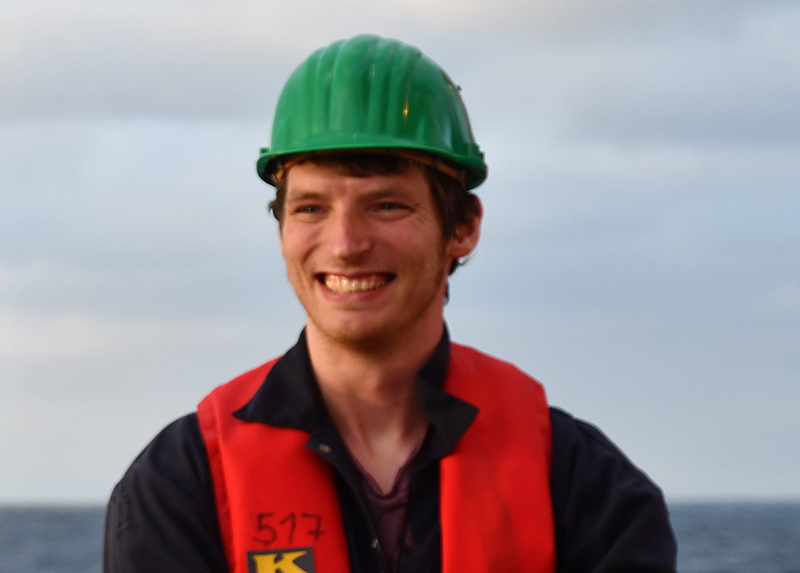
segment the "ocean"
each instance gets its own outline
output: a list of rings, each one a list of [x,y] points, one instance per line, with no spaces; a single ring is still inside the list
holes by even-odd
[[[679,545],[679,572],[684,573],[800,573],[800,503],[781,504],[773,503],[672,503],[670,509],[673,525]],[[100,507],[0,507],[0,573],[101,573],[101,566],[104,508]]]

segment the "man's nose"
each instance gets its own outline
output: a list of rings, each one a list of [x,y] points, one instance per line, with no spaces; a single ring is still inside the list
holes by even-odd
[[[354,210],[346,209],[336,213],[329,219],[328,240],[329,246],[333,255],[345,261],[353,261],[371,249],[372,245],[372,240],[368,223],[363,216]]]

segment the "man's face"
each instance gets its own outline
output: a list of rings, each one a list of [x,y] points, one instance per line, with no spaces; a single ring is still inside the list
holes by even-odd
[[[397,174],[360,177],[340,174],[328,167],[306,162],[291,168],[288,178],[281,234],[281,248],[290,282],[308,314],[308,328],[332,341],[354,345],[390,343],[404,337],[418,336],[427,329],[441,329],[447,274],[451,260],[469,254],[477,241],[479,220],[458,237],[445,240],[427,181],[420,169],[412,168]]]

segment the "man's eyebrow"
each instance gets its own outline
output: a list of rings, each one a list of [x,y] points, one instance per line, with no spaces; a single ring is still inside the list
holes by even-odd
[[[366,192],[359,198],[369,200],[378,200],[386,198],[399,197],[407,197],[410,195],[409,191],[400,186],[394,185],[390,185],[385,187],[380,187]],[[313,200],[320,200],[328,198],[330,196],[323,192],[310,189],[299,189],[287,194],[286,202],[297,202]]]
[[[399,186],[391,185],[393,186],[382,187],[365,193],[365,197],[371,199],[378,199],[396,197],[401,196],[406,197],[412,194],[409,191]]]
[[[300,190],[298,191],[292,191],[291,193],[287,193],[286,201],[291,202],[313,200],[319,200],[325,197],[322,192],[311,190]]]

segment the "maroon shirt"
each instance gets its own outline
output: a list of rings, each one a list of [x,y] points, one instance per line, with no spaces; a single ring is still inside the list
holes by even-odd
[[[369,514],[376,529],[379,542],[389,568],[389,573],[396,573],[399,569],[400,561],[404,546],[412,547],[411,530],[406,519],[406,510],[408,502],[412,462],[421,448],[420,442],[411,454],[396,476],[392,490],[385,495],[376,481],[361,465],[354,456],[351,456],[360,476]]]

